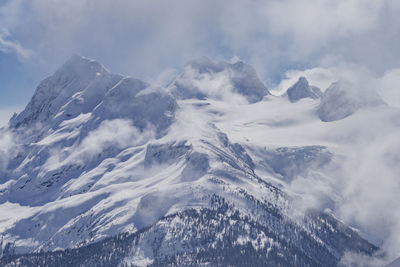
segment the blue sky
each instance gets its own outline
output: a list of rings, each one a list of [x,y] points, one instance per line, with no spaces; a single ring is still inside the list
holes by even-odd
[[[237,57],[253,65],[267,86],[275,86],[289,69],[305,70],[316,67],[333,68],[344,65],[361,67],[370,75],[381,76],[400,67],[400,18],[400,2],[388,0],[272,0],[229,1],[215,0],[190,1],[178,0],[165,1],[95,0],[0,0],[0,121],[4,121],[12,110],[17,110],[26,105],[39,82],[58,68],[73,53],[96,59],[114,72],[129,75],[149,81],[180,69],[188,60],[205,55],[215,60],[230,60]]]
[[[29,94],[33,91],[29,88],[37,81],[25,64],[18,61],[13,54],[9,54],[0,52],[0,69],[1,91],[0,105],[3,106],[19,104],[23,104],[26,100],[26,94]]]

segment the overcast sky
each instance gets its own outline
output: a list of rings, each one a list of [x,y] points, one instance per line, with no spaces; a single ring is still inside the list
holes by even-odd
[[[30,99],[38,82],[53,72],[73,53],[96,59],[115,72],[129,75],[150,81],[178,70],[189,60],[204,55],[216,60],[230,60],[237,57],[253,65],[257,70],[262,80],[270,87],[276,86],[288,70],[304,70],[319,67],[327,68],[349,63],[364,67],[373,75],[381,76],[400,67],[400,17],[400,1],[394,0],[256,0],[246,1],[232,0],[228,1],[212,0],[190,1],[184,0],[158,1],[104,0],[0,0],[0,122],[13,110],[21,109]]]

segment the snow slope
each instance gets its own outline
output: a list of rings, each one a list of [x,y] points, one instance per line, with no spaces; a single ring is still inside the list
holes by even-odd
[[[168,88],[161,88],[133,78],[112,74],[96,61],[75,55],[53,75],[41,82],[25,110],[13,117],[2,135],[11,134],[13,142],[0,173],[0,211],[4,218],[0,222],[1,256],[81,247],[124,232],[135,234],[148,228],[153,233],[140,239],[143,245],[129,246],[129,253],[120,258],[130,262],[140,256],[145,262],[156,262],[165,256],[176,257],[171,251],[193,252],[193,248],[171,248],[170,242],[181,242],[182,238],[193,239],[193,233],[186,232],[179,236],[180,227],[164,221],[174,217],[179,221],[196,221],[205,211],[212,220],[233,220],[232,214],[238,212],[245,222],[242,230],[257,224],[259,239],[246,230],[237,235],[237,245],[252,243],[256,251],[263,251],[273,244],[278,248],[276,256],[280,253],[289,259],[297,249],[305,265],[316,261],[319,255],[312,255],[314,245],[321,246],[321,253],[327,253],[326,262],[319,260],[317,265],[338,263],[345,250],[353,250],[370,255],[378,249],[361,238],[357,232],[339,222],[328,213],[304,213],[300,199],[308,199],[292,186],[292,181],[318,172],[345,154],[346,139],[339,139],[332,135],[332,130],[351,122],[352,116],[338,121],[359,109],[361,114],[367,114],[375,109],[386,109],[384,105],[376,105],[374,101],[345,110],[345,114],[334,114],[343,103],[331,103],[330,94],[338,85],[334,85],[325,92],[320,103],[318,93],[301,79],[293,90],[301,92],[294,99],[272,96],[258,78],[253,68],[243,63],[214,63],[206,57],[189,63]],[[161,232],[173,235],[162,250],[154,250],[146,247],[152,238]],[[210,201],[215,196],[230,207],[223,212]],[[207,251],[218,245],[210,244],[201,248]],[[203,222],[205,234],[211,221]],[[341,240],[346,235],[346,242],[331,242],[328,240]],[[309,248],[302,247],[302,241],[311,244]],[[321,227],[330,228],[328,232],[320,231]]]

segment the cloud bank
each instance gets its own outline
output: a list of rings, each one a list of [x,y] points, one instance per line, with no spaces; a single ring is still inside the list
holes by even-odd
[[[141,78],[155,78],[167,67],[180,68],[186,62],[196,57],[205,55],[217,60],[238,57],[255,66],[263,79],[269,83],[276,82],[286,70],[332,66],[338,61],[347,61],[365,66],[373,72],[382,73],[398,66],[400,55],[399,17],[400,5],[397,1],[383,0],[339,0],[334,2],[327,0],[314,1],[308,0],[271,0],[267,1],[255,0],[248,2],[236,0],[226,2],[221,0],[189,1],[178,0],[168,1],[151,0],[146,2],[122,0],[111,1],[103,0],[62,1],[38,0],[5,1],[0,10],[0,24],[12,32],[14,37],[22,46],[33,50],[37,55],[35,64],[47,72],[55,68],[74,52],[98,59],[117,72],[123,72]]]
[[[306,177],[300,177],[291,183],[291,189],[304,197],[303,208],[315,207],[322,209],[328,208],[333,211],[336,216],[350,225],[357,227],[367,239],[382,247],[387,252],[388,260],[400,256],[400,212],[397,207],[400,200],[399,194],[400,186],[399,174],[400,170],[400,142],[399,138],[400,132],[400,109],[382,106],[367,110],[362,110],[344,120],[335,122],[335,128],[331,128],[324,134],[326,138],[339,146],[330,148],[335,154],[334,161],[324,169],[311,173]]]

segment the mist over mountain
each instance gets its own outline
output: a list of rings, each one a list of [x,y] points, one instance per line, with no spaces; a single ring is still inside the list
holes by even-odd
[[[244,62],[215,62],[205,57],[189,62],[167,87],[112,73],[96,60],[74,55],[60,68],[40,83],[25,109],[11,118],[8,125],[0,130],[0,262],[2,266],[151,266],[211,265],[332,266],[379,266],[398,256],[398,212],[393,200],[397,199],[398,147],[399,119],[400,111],[384,102],[374,88],[362,91],[345,79],[320,89],[303,77],[291,84],[281,96],[274,95],[260,80],[255,70]]]

